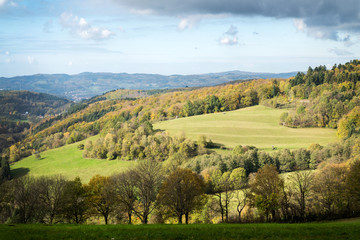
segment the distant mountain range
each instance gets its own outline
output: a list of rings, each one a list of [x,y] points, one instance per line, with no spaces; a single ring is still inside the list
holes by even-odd
[[[86,72],[74,75],[60,74],[40,74],[25,76],[19,76],[8,78],[0,77],[0,89],[5,90],[26,90],[51,94],[67,98],[74,101],[78,101],[96,96],[108,91],[121,88],[145,90],[158,89],[211,86],[221,84],[236,80],[242,80],[264,78],[288,78],[296,75],[297,72],[283,73],[273,74],[275,73],[258,73],[239,71],[231,71],[227,72],[191,75],[172,75],[168,76],[155,74],[138,74],[116,73],[94,73]]]

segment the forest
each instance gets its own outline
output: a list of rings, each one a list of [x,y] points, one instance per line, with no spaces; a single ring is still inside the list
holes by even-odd
[[[100,216],[104,223],[174,223],[265,222],[298,222],[359,216],[360,186],[360,158],[360,61],[354,60],[345,64],[339,64],[328,70],[322,65],[289,79],[263,79],[195,89],[183,89],[144,96],[140,94],[130,98],[113,91],[92,100],[74,104],[63,114],[46,118],[35,124],[31,124],[24,138],[2,152],[0,169],[1,193],[0,206],[2,222],[27,223],[88,223]],[[153,129],[152,122],[211,113],[230,111],[259,104],[288,110],[280,116],[279,124],[290,128],[319,127],[336,129],[339,141],[327,146],[312,144],[309,148],[292,150],[284,149],[269,153],[252,146],[236,146],[225,154],[214,153],[217,144],[202,136],[195,142],[183,136],[177,137]],[[40,156],[41,152],[69,144],[73,144],[94,135],[100,135],[96,141],[88,140],[78,146],[85,158],[96,158],[111,161],[135,161],[135,167],[117,175],[109,176],[94,176],[88,183],[84,183],[78,178],[71,181],[59,176],[36,178],[28,176],[10,181],[10,164],[32,154]],[[73,217],[74,208],[82,210]]]

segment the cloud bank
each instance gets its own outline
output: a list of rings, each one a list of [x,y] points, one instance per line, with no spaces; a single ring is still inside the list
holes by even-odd
[[[324,39],[330,39],[338,41],[344,40],[339,36],[339,32],[360,32],[360,0],[320,0],[316,1],[310,0],[214,0],[159,0],[155,1],[143,0],[111,0],[121,5],[139,11],[144,10],[159,14],[187,16],[202,14],[228,14],[246,16],[259,16],[277,18],[290,18],[295,19],[302,25],[298,25],[298,29],[302,29],[307,32],[309,36]]]

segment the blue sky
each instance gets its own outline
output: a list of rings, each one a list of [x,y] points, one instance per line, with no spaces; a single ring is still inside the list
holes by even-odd
[[[340,63],[359,58],[360,48],[360,1],[356,0],[231,0],[156,0],[62,0],[0,0],[0,76],[11,76],[41,73],[61,73],[74,74],[82,72],[114,72],[176,74],[192,74],[238,70],[260,72],[285,72],[306,70],[310,66],[326,65],[330,67],[336,63]]]

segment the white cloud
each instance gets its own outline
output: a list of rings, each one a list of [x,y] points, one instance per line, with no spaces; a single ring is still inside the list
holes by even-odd
[[[221,45],[229,45],[227,46],[238,45],[239,43],[239,41],[237,36],[238,32],[238,28],[235,26],[231,25],[229,28],[223,35],[220,39],[219,42]]]
[[[0,0],[0,7],[4,6],[7,1],[8,0]]]
[[[223,36],[220,40],[220,44],[225,45],[235,45],[239,44],[238,39],[236,36],[232,37],[228,36]]]
[[[294,19],[294,24],[297,30],[301,31],[305,31],[307,27],[307,26],[303,19]]]
[[[6,57],[4,61],[6,63],[13,63],[14,61],[13,57],[11,55],[10,51],[5,51],[4,53]]]
[[[185,18],[180,21],[178,25],[178,30],[183,31],[187,29],[190,29],[199,22],[201,21],[201,18],[195,17],[187,17],[189,18]]]
[[[94,27],[90,24],[83,18],[79,18],[79,17],[69,13],[65,12],[61,14],[60,21],[61,24],[64,29],[69,29],[70,33],[84,39],[97,40],[103,40],[108,39],[115,34],[109,30],[109,29],[101,27]]]
[[[34,57],[30,56],[28,56],[27,59],[29,64],[32,65],[36,63],[36,61]]]

